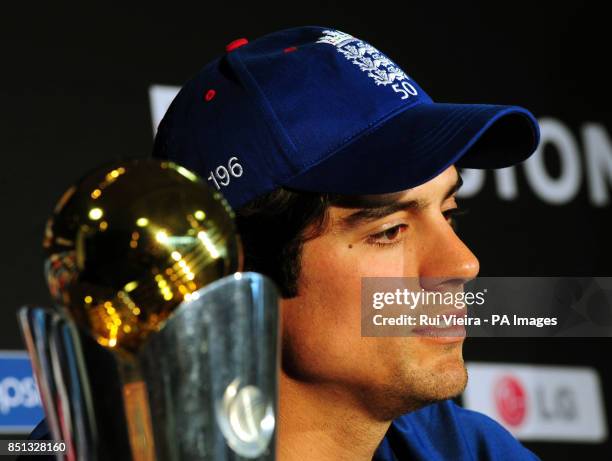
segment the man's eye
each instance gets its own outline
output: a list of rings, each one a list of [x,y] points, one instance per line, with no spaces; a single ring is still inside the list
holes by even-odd
[[[375,234],[370,235],[367,240],[369,244],[373,244],[381,246],[385,246],[392,245],[401,241],[401,236],[408,226],[405,224],[399,224],[383,231]]]
[[[445,218],[454,229],[456,229],[457,224],[456,219],[458,216],[461,216],[467,213],[467,209],[460,208],[456,208],[450,209],[443,212],[443,215]]]

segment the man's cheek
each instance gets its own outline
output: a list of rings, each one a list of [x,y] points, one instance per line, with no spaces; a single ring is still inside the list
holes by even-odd
[[[402,245],[388,249],[371,248],[356,257],[351,265],[353,273],[361,278],[364,277],[400,277],[412,272],[411,263],[414,263],[414,258],[407,258],[407,252],[403,250]]]
[[[353,360],[349,356],[350,348],[340,332],[326,329],[312,329],[306,328],[301,330],[299,335],[287,336],[283,342],[283,368],[290,374],[302,379],[314,380],[336,378],[345,374],[347,369]]]

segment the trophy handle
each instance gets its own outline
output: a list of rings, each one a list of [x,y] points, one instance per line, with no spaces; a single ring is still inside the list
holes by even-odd
[[[88,335],[79,331],[72,322],[56,312],[45,308],[24,306],[18,311],[18,319],[29,354],[45,412],[46,421],[53,439],[66,441],[67,451],[64,456],[58,455],[58,459],[93,461],[112,459],[116,461],[132,461],[132,457],[122,391],[120,364]]]
[[[46,423],[53,439],[59,440],[63,437],[58,417],[57,405],[57,385],[53,373],[50,347],[50,326],[53,313],[43,308],[24,306],[18,310],[18,321],[31,361],[35,379],[38,387],[46,418]]]
[[[95,421],[92,417],[91,397],[88,386],[76,331],[67,320],[57,313],[43,308],[25,306],[18,311],[18,319],[30,357],[45,412],[47,424],[54,440],[63,440],[68,448],[62,458],[70,461],[77,460],[96,461],[97,459],[92,449],[96,442]]]

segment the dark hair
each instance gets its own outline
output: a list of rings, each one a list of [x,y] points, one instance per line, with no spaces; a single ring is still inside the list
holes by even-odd
[[[332,194],[301,192],[280,188],[251,201],[236,212],[236,224],[242,241],[244,253],[244,270],[259,272],[271,278],[278,286],[282,297],[293,297],[297,295],[297,282],[299,278],[302,247],[305,242],[320,235],[327,225],[327,207],[334,202]]]

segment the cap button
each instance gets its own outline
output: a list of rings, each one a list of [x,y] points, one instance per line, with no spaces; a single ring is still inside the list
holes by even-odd
[[[248,40],[245,38],[239,38],[227,44],[225,48],[226,52],[230,52],[238,48],[247,44],[248,44]]]

